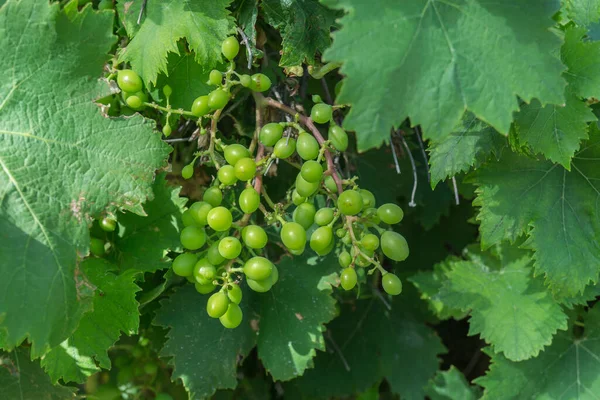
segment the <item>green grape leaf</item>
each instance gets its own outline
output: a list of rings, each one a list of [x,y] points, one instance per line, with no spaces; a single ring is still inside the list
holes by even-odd
[[[81,265],[82,271],[96,289],[93,305],[93,311],[84,315],[76,331],[65,341],[46,354],[41,363],[50,376],[53,382],[62,379],[66,382],[83,382],[91,375],[101,370],[101,368],[110,369],[111,364],[107,351],[117,340],[122,332],[130,335],[137,332],[139,321],[138,303],[136,299],[136,294],[140,289],[133,281],[137,271],[128,271],[116,276],[117,267],[100,258],[88,258]]]
[[[108,86],[98,80],[108,53],[116,40],[112,33],[114,12],[95,13],[89,5],[79,13],[64,15],[58,3],[9,1],[0,10],[0,49],[11,57],[1,57],[0,120],[0,231],[3,235],[0,245],[0,253],[9,262],[0,264],[0,275],[5,276],[0,285],[0,315],[6,315],[0,323],[0,331],[4,331],[4,347],[10,349],[29,337],[32,357],[38,357],[65,340],[75,329],[83,313],[90,309],[93,295],[83,280],[76,260],[87,253],[89,244],[88,218],[99,214],[107,206],[143,213],[141,204],[152,194],[151,185],[155,169],[163,166],[170,149],[152,129],[153,125],[138,116],[128,119],[106,119],[92,100],[106,94]]]
[[[596,0],[563,0],[563,7],[566,9],[568,17],[578,24],[584,27],[588,27],[593,24],[598,22],[600,19],[600,1]]]
[[[30,358],[29,350],[25,348],[17,348],[10,353],[0,352],[0,387],[3,390],[1,394],[3,399],[42,400],[63,400],[75,398],[75,388],[57,385],[57,386],[52,385],[50,378],[39,365],[39,361],[31,361]]]
[[[567,399],[590,400],[597,399],[596,393],[600,393],[600,382],[597,378],[600,373],[600,307],[594,307],[585,314],[583,322],[584,327],[582,336],[571,323],[569,331],[559,333],[555,338],[551,346],[544,350],[538,357],[523,362],[512,362],[500,354],[495,354],[490,351],[486,351],[491,357],[491,365],[486,375],[474,381],[485,388],[483,399],[493,400],[524,399]]]
[[[202,295],[197,292],[192,284],[187,284],[161,303],[161,307],[157,312],[155,323],[170,329],[165,346],[161,352],[161,356],[170,358],[169,363],[174,366],[173,379],[182,379],[191,399],[209,397],[218,389],[234,389],[237,385],[236,373],[239,356],[245,358],[256,343],[256,335],[251,327],[253,315],[248,306],[247,292],[244,293],[244,298],[240,306],[245,316],[241,325],[234,329],[224,328],[218,320],[209,317],[206,311],[206,305],[209,295]]]
[[[573,309],[577,305],[587,305],[587,303],[596,299],[600,294],[600,285],[596,284],[586,286],[582,293],[573,296],[567,297],[560,299],[561,304],[570,309]]]
[[[472,167],[477,168],[482,164],[492,155],[498,158],[507,144],[507,140],[489,125],[479,120],[472,113],[467,113],[451,133],[440,140],[431,142],[428,149],[430,156],[429,162],[432,188],[436,187],[439,182],[462,172],[466,172]]]
[[[168,73],[167,65],[168,53],[180,54],[177,45],[178,40],[185,38],[190,48],[194,52],[196,61],[206,70],[213,68],[221,59],[221,44],[231,30],[232,20],[227,9],[231,0],[174,0],[148,1],[140,24],[137,23],[143,1],[126,1],[120,0],[118,6],[119,14],[127,30],[128,35],[132,38],[130,42],[120,55],[119,60],[123,62],[130,62],[133,69],[140,74],[146,85],[155,84],[159,73]]]
[[[453,131],[467,110],[502,133],[508,133],[512,120],[512,113],[518,110],[517,95],[528,102],[537,97],[542,103],[563,104],[565,83],[561,75],[564,68],[556,57],[561,41],[550,29],[554,24],[551,18],[559,6],[559,1],[531,0],[516,7],[510,2],[484,2],[473,0],[454,2],[422,0],[409,1],[381,0],[366,2],[355,0],[328,0],[326,4],[348,11],[341,21],[342,29],[334,33],[333,46],[323,55],[328,61],[344,62],[340,72],[346,76],[338,100],[341,104],[351,104],[352,108],[343,123],[346,128],[357,132],[358,151],[364,151],[388,141],[390,128],[397,127],[408,117],[413,125],[421,125],[426,138],[439,141]],[[364,83],[377,80],[377,85]]]
[[[165,174],[160,174],[154,184],[154,199],[143,206],[148,216],[144,217],[131,213],[126,213],[119,216],[119,225],[118,237],[115,238],[116,256],[115,262],[124,269],[131,269],[144,272],[152,272],[169,266],[165,253],[169,250],[176,250],[181,249],[179,234],[182,227],[181,216],[186,202],[185,198],[179,197],[180,187],[171,187],[165,179]]]
[[[585,98],[600,98],[600,77],[596,72],[600,67],[600,42],[583,40],[585,33],[585,29],[577,27],[568,28],[565,34],[565,42],[561,49],[561,58],[568,67],[568,71],[564,75],[569,84],[569,88],[575,95]]]
[[[315,367],[305,372],[304,376],[290,382],[288,388],[303,393],[307,399],[341,397],[364,391],[385,377],[388,381],[393,392],[400,394],[402,399],[421,400],[425,397],[424,388],[438,369],[439,365],[438,355],[445,352],[445,348],[432,329],[424,324],[422,315],[412,307],[419,302],[416,292],[408,288],[402,294],[393,298],[391,309],[387,309],[377,296],[351,304],[347,303],[341,306],[340,316],[332,321],[328,326],[327,341],[328,352],[319,353],[315,360]]]
[[[529,158],[506,151],[500,161],[489,163],[475,172],[472,178],[477,187],[478,196],[474,204],[481,206],[477,219],[481,221],[480,227],[482,246],[486,248],[505,239],[515,241],[520,235],[527,233],[529,238],[525,245],[534,250],[536,274],[546,274],[546,281],[556,293],[563,297],[572,296],[583,290],[588,283],[597,281],[600,268],[600,216],[597,211],[597,202],[600,191],[600,146],[600,131],[596,124],[591,124],[590,141],[583,142],[582,149],[573,157],[571,173],[558,165]]]
[[[551,295],[544,287],[540,279],[532,278],[532,257],[530,253],[517,257],[501,253],[501,248],[495,260],[488,256],[484,259],[478,256],[479,251],[474,246],[464,251],[466,260],[451,260],[447,263],[453,268],[447,274],[447,280],[440,294],[441,301],[449,306],[471,311],[469,335],[480,334],[485,341],[492,344],[495,352],[503,352],[508,359],[519,361],[535,357],[546,346],[550,344],[557,330],[567,328],[567,317]]]
[[[426,391],[427,396],[432,400],[475,400],[481,398],[480,391],[477,387],[469,385],[464,375],[455,367],[451,366],[449,370],[443,371],[438,371],[433,379],[431,379],[427,388]]]
[[[262,0],[261,5],[266,21],[280,31],[283,40],[282,45],[282,56],[280,60],[280,65],[286,67],[299,65],[306,63],[311,65],[315,64],[315,55],[324,51],[331,44],[330,31],[338,14],[322,5],[316,0],[297,0],[292,2],[284,0]]]
[[[325,258],[306,254],[313,252],[306,251],[303,256],[283,258],[277,265],[279,273],[279,280],[268,293],[255,295],[260,298],[260,325],[258,339],[258,354],[268,372],[273,376],[274,380],[289,380],[301,375],[305,369],[313,367],[313,358],[316,354],[316,350],[325,350],[325,342],[323,337],[324,325],[336,316],[335,301],[331,296],[331,278],[339,268],[335,255],[331,254]]]

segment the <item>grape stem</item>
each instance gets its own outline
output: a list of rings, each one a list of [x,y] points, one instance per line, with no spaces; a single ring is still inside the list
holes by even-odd
[[[378,261],[363,252],[358,245],[358,241],[355,236],[352,225],[352,222],[356,220],[356,217],[346,216],[345,221],[352,241],[352,245],[355,250],[353,260],[353,264],[356,258],[360,255],[376,267],[369,271],[369,274],[372,274],[375,269],[380,270],[383,276],[388,273],[381,265]]]
[[[323,78],[326,74],[338,68],[342,65],[340,62],[330,62],[326,64],[321,66],[322,67],[317,67],[309,66],[308,69],[309,74],[315,79],[319,79]]]
[[[210,135],[210,141],[209,146],[208,153],[217,170],[220,169],[220,165],[216,158],[214,150],[215,150],[215,143],[217,139],[216,137],[217,125],[220,116],[223,109],[218,109],[213,115],[211,120]]]
[[[307,127],[316,139],[321,147],[326,140],[325,140],[315,125],[312,119],[301,114],[290,107],[270,97],[265,97],[258,93],[255,93],[254,96],[259,108],[263,105],[278,109],[288,114],[293,116],[303,125]],[[335,168],[332,156],[330,151],[326,150],[324,154],[327,161],[328,169],[327,173],[332,176],[336,184],[339,194],[343,191],[341,178]]]
[[[164,107],[159,105],[155,103],[143,102],[144,106],[147,106],[167,113],[176,114],[193,117],[196,118],[196,116],[189,111],[186,111],[182,109],[174,109],[170,107],[172,106]]]

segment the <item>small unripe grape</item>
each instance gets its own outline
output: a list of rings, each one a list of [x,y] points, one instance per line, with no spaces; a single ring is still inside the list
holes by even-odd
[[[308,202],[304,202],[295,209],[293,213],[293,221],[300,224],[304,229],[308,229],[313,225],[316,212],[316,208],[313,204]]]
[[[240,208],[244,213],[249,214],[255,212],[258,208],[260,204],[260,196],[258,192],[252,187],[248,187],[243,190],[239,197],[239,204]]]
[[[391,295],[399,295],[402,291],[402,283],[400,279],[396,275],[391,273],[386,273],[382,278],[382,285],[385,292]]]
[[[170,125],[164,125],[162,129],[162,133],[166,136],[164,137],[169,137],[171,135],[172,131],[172,129]]]
[[[302,196],[294,189],[292,193],[292,201],[294,204],[294,205],[298,206],[306,201],[306,197]]]
[[[228,60],[232,60],[238,55],[240,47],[239,43],[235,37],[228,37],[223,41],[221,49],[223,54]]]
[[[402,209],[398,205],[391,203],[386,203],[379,207],[377,211],[377,214],[381,221],[387,224],[391,225],[399,223],[403,218],[404,215]]]
[[[209,74],[209,78],[207,83],[210,85],[215,86],[221,85],[223,77],[222,73],[219,71],[215,69],[213,69]]]
[[[206,234],[203,228],[193,226],[189,226],[184,228],[181,232],[180,237],[180,241],[183,246],[184,247],[190,250],[196,250],[202,247],[206,242]]]
[[[224,156],[226,160],[231,166],[235,166],[238,161],[244,158],[250,158],[251,155],[248,149],[244,146],[240,144],[235,143],[226,146],[224,152]]]
[[[117,76],[117,83],[119,87],[122,91],[130,93],[134,93],[142,90],[142,81],[139,75],[134,71],[130,69],[127,69],[118,71]]]
[[[320,208],[316,213],[314,218],[314,222],[318,225],[320,226],[324,226],[328,224],[333,220],[334,216],[334,210],[331,208]]]
[[[313,106],[311,110],[311,119],[317,123],[324,124],[330,121],[332,117],[332,108],[330,105],[323,103],[318,103]]]
[[[235,171],[236,178],[242,181],[246,181],[250,180],[255,176],[256,172],[256,165],[255,161],[251,158],[242,158],[236,162],[234,167]]]
[[[212,110],[216,110],[224,108],[228,102],[230,98],[230,93],[227,91],[219,88],[212,91],[208,96],[208,105]]]
[[[206,284],[202,284],[195,282],[195,288],[198,293],[203,294],[207,294],[213,292],[215,289],[216,288],[214,284],[210,283]]]
[[[163,93],[166,97],[170,97],[172,94],[172,89],[170,85],[166,84],[163,88]]]
[[[194,267],[193,272],[195,277],[198,282],[204,284],[209,283],[213,281],[216,275],[216,268],[209,262],[207,258],[203,258],[198,260]]]
[[[191,210],[187,210],[182,213],[182,220],[184,227],[195,225],[196,225],[196,223],[190,211]]]
[[[381,236],[380,245],[384,255],[392,260],[397,261],[402,261],[406,259],[409,255],[409,248],[405,238],[397,232],[391,231],[385,231]]]
[[[203,116],[207,114],[211,111],[211,107],[209,105],[209,97],[210,96],[204,95],[195,99],[191,107],[191,111],[194,116],[199,117]]]
[[[336,125],[330,126],[328,138],[335,149],[341,152],[343,152],[347,150],[349,142],[348,136],[344,129]]]
[[[231,213],[226,207],[219,206],[210,210],[207,216],[207,221],[209,226],[216,231],[223,232],[221,231],[226,231],[231,228],[232,222],[232,217]]]
[[[256,281],[260,281],[269,278],[273,269],[273,264],[267,259],[263,257],[253,257],[244,264],[243,271],[248,278]]]
[[[319,162],[313,160],[309,160],[304,163],[301,168],[301,174],[304,179],[308,182],[314,183],[315,182],[320,182],[323,175],[323,168]]]
[[[218,178],[221,183],[227,186],[235,184],[237,182],[237,178],[235,174],[235,169],[233,166],[229,165],[224,165],[218,170],[217,175]]]
[[[379,246],[379,239],[376,235],[372,234],[366,234],[361,240],[361,245],[367,250],[371,251],[375,251]]]
[[[298,250],[303,249],[306,243],[306,232],[304,228],[299,224],[295,222],[289,222],[284,224],[281,230],[280,236],[283,243],[288,249],[293,250]]]
[[[218,248],[220,253],[224,258],[229,259],[233,259],[237,258],[240,254],[242,250],[242,246],[240,242],[236,237],[229,236],[220,240]]]
[[[278,140],[274,147],[273,153],[274,153],[276,157],[281,159],[285,159],[293,155],[295,151],[296,147],[296,139],[283,137]]]
[[[111,232],[115,231],[117,226],[117,221],[113,218],[109,217],[105,217],[100,220],[99,224],[102,230],[106,231],[107,232]]]
[[[134,110],[139,110],[143,107],[143,103],[147,100],[147,96],[141,92],[136,92],[135,94],[131,95],[126,98],[126,104],[131,108]]]
[[[250,76],[246,74],[240,76],[240,84],[244,87],[248,88],[251,85],[252,81]]]
[[[288,249],[290,253],[294,255],[299,256],[303,254],[305,250],[305,246],[304,244],[301,248],[297,249]]]
[[[187,180],[188,179],[189,179],[193,176],[194,170],[193,166],[192,164],[188,164],[183,167],[181,173],[182,177]]]
[[[301,132],[298,137],[296,144],[296,150],[297,152],[303,160],[311,160],[317,158],[319,153],[320,147],[316,139],[312,135],[305,132]]]
[[[301,174],[298,174],[296,180],[296,190],[301,196],[308,197],[312,196],[319,188],[319,182],[308,182],[303,178]]]
[[[213,207],[205,201],[199,201],[201,202],[196,202],[191,205],[189,209],[191,215],[195,222],[194,226],[195,225],[202,227],[207,225],[207,217],[209,212]]]
[[[246,281],[249,287],[254,291],[260,293],[264,293],[270,290],[273,285],[271,278],[270,278],[263,280],[258,281],[251,279],[247,278]]]
[[[213,207],[219,206],[221,204],[223,197],[221,190],[218,187],[214,186],[207,189],[206,190],[203,195],[203,200],[209,204]]]
[[[365,189],[360,189],[359,192],[361,196],[363,201],[363,205],[362,209],[364,210],[375,207],[376,203],[376,201],[375,197],[372,192],[369,191]]]
[[[193,254],[189,253],[183,253],[176,257],[173,262],[172,267],[173,271],[176,275],[184,277],[191,276],[193,272],[193,269],[197,261],[197,257]]]
[[[208,300],[207,305],[207,312],[210,317],[214,318],[218,318],[225,314],[228,308],[230,302],[226,294],[222,292],[214,293]]]
[[[327,175],[324,181],[324,183],[326,188],[333,193],[337,193],[338,191],[338,189],[335,181],[331,175]]]
[[[283,134],[283,126],[277,123],[269,123],[264,125],[261,130],[259,136],[260,142],[264,145],[269,147],[276,145],[277,141],[281,139]]]
[[[236,284],[232,284],[228,289],[227,294],[231,302],[236,304],[240,304],[243,296],[243,293],[240,287]]]
[[[349,266],[351,264],[352,260],[352,256],[347,251],[343,251],[339,254],[338,259],[338,261],[341,267],[345,268]]]
[[[258,73],[251,76],[251,78],[250,89],[256,92],[264,92],[270,89],[271,85],[271,81],[269,77],[261,73]]]
[[[333,240],[333,235],[332,228],[327,226],[323,226],[316,229],[311,236],[310,241],[310,247],[316,252],[322,252],[328,248]]]
[[[347,267],[342,272],[340,276],[340,282],[343,289],[347,291],[352,289],[356,286],[357,280],[357,276],[356,271],[353,269],[355,268]]]
[[[346,236],[348,232],[343,228],[338,228],[336,231],[336,236],[341,239],[342,238]]]
[[[262,227],[255,225],[247,225],[242,231],[242,239],[247,247],[254,249],[261,249],[265,247],[268,241],[268,237],[266,233]]]
[[[363,204],[362,195],[361,197],[360,193],[354,190],[346,190],[340,194],[337,204],[339,211],[345,215],[356,215],[362,210]]]

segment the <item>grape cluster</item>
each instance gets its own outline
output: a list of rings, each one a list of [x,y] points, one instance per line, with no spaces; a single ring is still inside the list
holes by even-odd
[[[173,272],[192,282],[200,294],[211,294],[206,305],[208,315],[219,320],[225,328],[235,328],[241,323],[243,316],[239,305],[242,299],[241,283],[245,280],[250,289],[257,292],[267,292],[278,282],[278,268],[263,254],[268,241],[266,230],[255,221],[261,220],[279,230],[280,243],[292,255],[302,255],[308,246],[320,257],[335,251],[341,266],[340,281],[342,289],[351,290],[368,275],[380,271],[384,291],[391,295],[398,295],[402,289],[400,278],[382,268],[383,257],[396,261],[403,261],[409,256],[409,249],[404,237],[389,227],[402,221],[403,211],[398,205],[390,203],[376,207],[376,199],[372,193],[358,186],[356,178],[342,180],[333,161],[333,155],[347,150],[349,143],[348,134],[333,120],[334,112],[343,106],[326,104],[316,95],[309,119],[284,105],[271,105],[294,115],[294,121],[270,122],[259,128],[248,148],[240,143],[226,143],[214,128],[221,112],[231,99],[232,87],[239,85],[252,91],[259,107],[269,106],[268,99],[259,94],[271,88],[271,80],[261,72],[253,75],[237,74],[233,60],[241,47],[235,38],[229,37],[222,43],[222,53],[229,62],[225,71],[210,71],[208,83],[216,87],[213,91],[194,100],[190,111],[180,111],[181,116],[195,118],[202,134],[211,133],[208,149],[197,151],[193,160],[181,170],[184,180],[192,177],[198,160],[216,167],[216,177],[204,193],[201,201],[193,203],[182,215],[184,227],[179,238],[186,251],[175,258],[172,265]],[[168,105],[164,109],[146,101],[139,76],[130,70],[120,70],[116,81],[124,93],[123,100],[132,108],[149,106],[167,112],[163,132],[167,137],[171,132],[169,117],[177,111],[169,108],[168,101],[173,89],[163,86]],[[298,168],[298,173],[284,200],[273,202],[262,184],[262,178],[274,162],[282,160]],[[242,191],[231,202],[223,199],[237,188]],[[327,128],[327,138],[322,137],[318,127]],[[232,210],[239,210],[240,218],[234,221]],[[205,129],[203,121],[212,121],[211,126]],[[317,209],[316,201],[327,206]]]

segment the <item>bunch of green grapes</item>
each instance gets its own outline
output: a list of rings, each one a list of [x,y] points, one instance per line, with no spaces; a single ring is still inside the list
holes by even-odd
[[[374,195],[357,185],[357,178],[341,179],[333,161],[334,155],[348,149],[348,134],[332,120],[334,112],[343,106],[326,104],[317,96],[313,97],[314,104],[309,117],[259,94],[271,88],[271,81],[266,75],[259,73],[253,75],[237,74],[233,60],[239,52],[239,42],[231,36],[222,43],[222,54],[230,61],[225,71],[211,70],[208,83],[217,87],[211,92],[194,100],[189,111],[173,110],[168,103],[172,90],[167,85],[162,89],[168,101],[166,108],[148,102],[143,94],[141,81],[132,70],[118,71],[117,82],[124,94],[123,99],[130,108],[151,107],[167,113],[163,132],[167,137],[171,132],[169,118],[174,113],[196,120],[202,134],[211,133],[208,148],[196,152],[193,160],[182,169],[182,178],[192,178],[198,159],[217,168],[216,176],[200,201],[192,204],[183,214],[184,228],[179,239],[186,251],[175,258],[172,265],[173,272],[193,283],[200,294],[211,294],[206,305],[208,315],[219,320],[227,328],[235,328],[241,323],[243,316],[240,306],[243,282],[255,292],[268,292],[277,282],[279,274],[273,262],[263,255],[268,239],[265,229],[256,222],[260,220],[278,230],[281,244],[292,255],[300,255],[309,249],[321,257],[335,251],[341,266],[340,280],[342,289],[353,290],[360,279],[379,271],[383,289],[390,295],[399,295],[403,287],[400,279],[382,267],[384,256],[396,262],[408,258],[409,250],[405,237],[389,228],[403,220],[403,211],[398,205],[389,203],[377,207]],[[269,122],[257,130],[249,147],[239,143],[228,143],[215,129],[220,114],[232,97],[232,88],[237,85],[253,90],[259,111],[267,107],[274,107],[294,116],[294,121]],[[276,160],[282,160],[298,168],[298,173],[284,200],[273,202],[262,184],[262,178]],[[224,202],[224,192],[235,192],[235,188],[241,191],[234,202]],[[318,209],[315,205],[318,198],[330,205]],[[320,134],[319,126],[328,128],[327,140]],[[241,216],[235,221],[231,210],[238,210]],[[357,268],[365,268],[366,273],[357,274]]]

